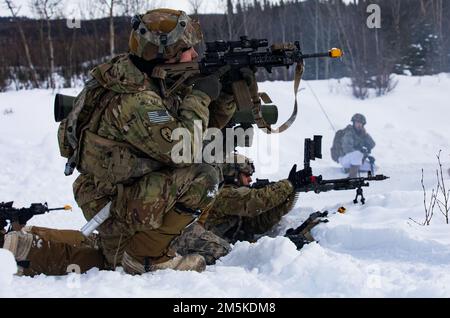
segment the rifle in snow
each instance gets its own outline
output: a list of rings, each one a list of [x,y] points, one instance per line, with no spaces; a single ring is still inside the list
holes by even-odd
[[[321,159],[322,155],[321,150],[322,136],[314,136],[314,139],[305,139],[304,154],[304,167],[302,171],[299,171],[302,177],[301,184],[303,185],[295,189],[296,192],[313,192],[318,193],[331,191],[354,190],[356,189],[356,196],[353,202],[357,205],[359,196],[362,204],[365,204],[366,200],[363,191],[363,187],[370,187],[369,181],[382,181],[388,179],[389,177],[382,175],[378,175],[372,176],[371,172],[368,172],[368,177],[347,178],[324,180],[322,175],[314,176],[311,168],[310,161],[318,158]],[[267,179],[258,179],[251,187],[255,189],[260,189],[272,183]]]
[[[72,210],[71,206],[68,205],[61,208],[57,208],[49,209],[47,203],[42,204],[40,203],[34,203],[28,208],[13,208],[13,202],[2,202],[0,205],[0,230],[2,230],[8,225],[7,221],[9,221],[10,227],[8,231],[12,229],[16,231],[21,229],[33,216],[37,215],[41,215],[52,211],[65,210]]]
[[[343,190],[352,190],[356,189],[356,196],[353,202],[356,204],[358,203],[358,198],[361,197],[361,203],[365,204],[365,199],[362,187],[368,187],[370,181],[382,181],[388,179],[389,177],[382,175],[377,175],[373,176],[369,171],[367,177],[348,178],[324,180],[322,176],[314,176],[309,162],[317,158],[322,159],[321,147],[322,141],[322,136],[314,136],[314,139],[305,139],[304,155],[303,184],[304,185],[294,190],[300,192],[311,192],[320,193],[334,190],[338,191]]]

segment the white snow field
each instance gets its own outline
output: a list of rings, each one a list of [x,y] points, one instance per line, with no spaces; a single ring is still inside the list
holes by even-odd
[[[329,153],[334,133],[312,94],[317,95],[337,129],[346,127],[355,111],[365,114],[368,120],[367,129],[377,143],[373,153],[377,160],[378,172],[390,176],[390,180],[372,183],[364,191],[367,201],[366,205],[353,205],[354,191],[301,194],[295,209],[284,218],[279,226],[256,243],[238,242],[228,255],[202,273],[166,270],[139,276],[126,275],[121,270],[110,272],[94,269],[85,274],[62,277],[39,276],[34,278],[11,276],[15,268],[10,254],[0,249],[0,297],[266,297],[450,297],[450,227],[437,207],[430,226],[420,226],[409,219],[423,222],[424,214],[420,169],[424,169],[427,200],[436,184],[437,153],[442,149],[441,160],[446,172],[450,162],[450,73],[435,76],[419,77],[397,76],[398,86],[388,95],[363,101],[352,98],[348,79],[302,82],[302,90],[299,94],[299,116],[294,125],[283,134],[268,136],[258,132],[260,149],[268,138],[278,145],[270,156],[253,149],[251,153],[257,168],[256,177],[276,180],[286,178],[293,163],[303,164],[303,140],[316,134],[323,135],[323,160],[312,161],[313,172],[328,179],[345,177]],[[72,203],[74,212],[57,212],[33,218],[29,224],[62,229],[80,229],[86,222],[73,199],[72,183],[76,176],[65,177],[63,173],[65,160],[59,156],[56,138],[57,125],[53,119],[53,92],[45,90],[0,93],[0,201],[15,201],[15,207],[28,206],[32,203],[47,201],[52,208]],[[318,241],[298,250],[283,234],[287,228],[299,225],[309,214],[318,210],[328,210],[331,214],[329,223],[320,225],[312,231]],[[265,82],[260,85],[280,108],[280,122],[288,118],[293,106],[293,82]],[[346,214],[333,214],[341,205],[347,208]],[[60,92],[74,95],[80,90],[68,89]],[[450,189],[449,175],[445,172],[445,186]]]

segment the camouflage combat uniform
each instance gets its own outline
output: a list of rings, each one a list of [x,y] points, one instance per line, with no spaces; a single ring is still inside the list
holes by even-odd
[[[255,189],[234,185],[225,185],[221,190],[205,222],[205,228],[233,243],[239,240],[246,240],[253,241],[256,234],[262,234],[268,231],[280,221],[282,217],[292,209],[295,202],[295,193],[291,183],[287,180],[283,180],[268,185],[260,189]]]
[[[227,95],[222,94],[220,98],[211,104],[211,110],[217,112],[218,116],[211,115],[211,125],[208,105],[212,102],[209,96],[200,91],[186,89],[164,101],[158,94],[158,88],[153,80],[136,68],[127,55],[121,55],[109,62],[99,66],[92,71],[93,78],[79,97],[94,99],[104,110],[96,133],[87,133],[83,142],[80,163],[81,173],[73,185],[75,198],[88,221],[112,200],[111,217],[98,228],[99,233],[97,250],[87,247],[80,233],[76,231],[70,233],[79,239],[76,244],[69,239],[65,242],[64,235],[58,241],[48,242],[45,254],[33,249],[30,253],[31,261],[24,273],[30,275],[41,273],[55,275],[66,274],[66,263],[87,264],[82,266],[83,271],[91,267],[112,268],[122,265],[130,274],[142,271],[134,265],[138,263],[151,270],[151,266],[172,259],[175,254],[168,247],[173,239],[181,233],[186,226],[195,221],[195,213],[209,211],[218,192],[221,179],[219,169],[208,164],[176,165],[171,161],[171,149],[176,144],[170,137],[173,130],[180,127],[187,128],[193,136],[193,120],[200,120],[204,128],[214,125],[221,129],[233,115],[235,107]],[[59,236],[56,230],[35,228],[36,231],[46,232],[47,237]],[[37,238],[32,228],[27,233],[33,235],[33,246],[46,238]],[[161,167],[153,172],[154,167]]]
[[[348,153],[352,152],[356,150],[361,150],[364,146],[369,152],[375,147],[375,143],[371,136],[367,133],[362,134],[357,132],[353,125],[348,125],[344,130],[341,143],[341,147],[342,153],[338,156],[342,156]]]
[[[211,210],[205,220],[201,220],[198,224],[188,229],[174,241],[173,248],[182,254],[197,253],[205,257],[207,264],[214,264],[216,260],[232,251],[229,243],[233,244],[237,241],[255,241],[258,234],[263,234],[271,229],[294,207],[297,197],[291,184],[287,179],[270,184],[259,190],[233,184],[226,184],[220,191]]]

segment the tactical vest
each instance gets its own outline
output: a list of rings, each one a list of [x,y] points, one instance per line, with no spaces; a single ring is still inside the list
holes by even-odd
[[[112,140],[99,136],[97,133],[103,113],[114,99],[120,98],[120,94],[102,87],[96,80],[92,79],[88,82],[83,90],[74,101],[74,106],[68,117],[61,122],[58,131],[58,140],[61,156],[68,158],[65,171],[66,176],[71,175],[76,168],[80,173],[93,175],[100,181],[115,185],[132,183],[135,179],[161,168],[162,164],[155,160],[150,158],[129,144]]]

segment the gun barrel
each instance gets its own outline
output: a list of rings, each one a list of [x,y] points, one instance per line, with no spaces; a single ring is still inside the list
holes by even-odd
[[[328,52],[326,53],[319,53],[307,54],[303,54],[299,57],[303,59],[312,58],[326,57],[330,57],[330,56]]]
[[[354,178],[334,179],[326,180],[322,180],[323,183],[343,183],[354,182],[352,183],[371,181],[382,181],[388,179],[389,179],[389,177],[384,175],[377,175],[373,176],[367,177]]]
[[[337,48],[333,48],[327,52],[322,53],[304,54],[303,54],[299,57],[303,59],[310,58],[329,57],[332,58],[339,58],[343,56],[343,52],[341,49]]]

